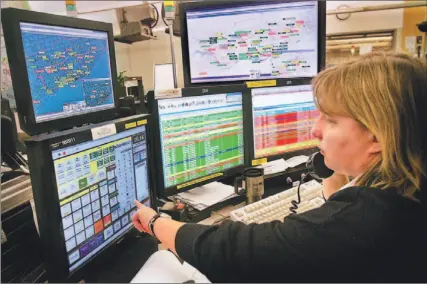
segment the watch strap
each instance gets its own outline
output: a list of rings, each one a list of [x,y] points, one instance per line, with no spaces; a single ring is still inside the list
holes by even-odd
[[[153,237],[154,236],[156,238],[158,237],[155,235],[154,228],[154,224],[157,219],[161,217],[162,217],[160,213],[158,213],[154,215],[151,219],[148,224],[148,227]]]

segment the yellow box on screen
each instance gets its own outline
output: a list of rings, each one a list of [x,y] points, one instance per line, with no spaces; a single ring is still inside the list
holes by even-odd
[[[192,185],[197,183],[201,182],[218,177],[223,175],[223,173],[217,173],[215,174],[214,174],[201,178],[185,183],[177,186],[177,189],[181,189]]]

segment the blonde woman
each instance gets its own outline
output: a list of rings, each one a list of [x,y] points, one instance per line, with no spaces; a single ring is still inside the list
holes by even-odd
[[[136,228],[155,236],[181,258],[196,268],[213,282],[328,282],[336,281],[367,282],[400,282],[427,281],[427,226],[425,193],[427,184],[425,180],[427,156],[427,66],[419,60],[401,54],[372,54],[361,57],[353,62],[342,64],[323,71],[312,82],[317,105],[321,113],[312,131],[315,137],[319,139],[326,165],[336,172],[332,177],[324,181],[324,196],[329,199],[319,208],[301,214],[287,217],[283,222],[275,221],[270,223],[245,225],[241,223],[228,221],[218,226],[208,226],[181,223],[165,218],[157,218],[155,211],[137,203],[139,210],[132,218]],[[354,178],[351,183],[346,184],[348,175]]]

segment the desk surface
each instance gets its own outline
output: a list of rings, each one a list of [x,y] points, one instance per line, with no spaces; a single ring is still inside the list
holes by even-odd
[[[218,224],[225,220],[228,220],[231,212],[236,209],[240,208],[246,205],[246,204],[247,203],[243,202],[233,206],[234,205],[229,205],[224,207],[219,210],[215,211],[213,211],[210,217],[198,222],[198,224],[207,225],[213,225]]]
[[[236,209],[242,207],[246,205],[244,201],[234,206],[233,205],[229,205],[224,207],[219,210],[215,211],[212,212],[211,216],[199,222],[198,223],[198,224],[207,225],[213,225],[218,224],[225,220],[228,220],[231,212]],[[164,250],[168,248],[164,245],[164,244],[160,243],[158,249],[160,250]]]

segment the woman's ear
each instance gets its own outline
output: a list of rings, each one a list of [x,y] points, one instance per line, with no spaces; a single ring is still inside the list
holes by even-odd
[[[370,134],[370,146],[369,153],[374,154],[380,153],[381,151],[381,146],[377,138],[374,134]]]

